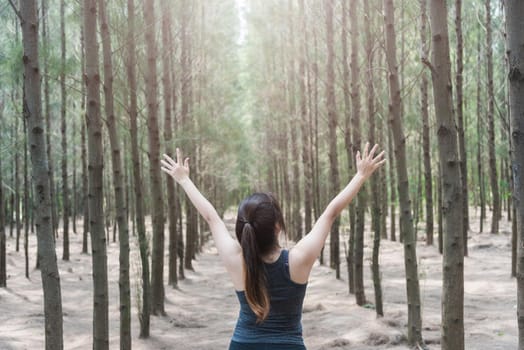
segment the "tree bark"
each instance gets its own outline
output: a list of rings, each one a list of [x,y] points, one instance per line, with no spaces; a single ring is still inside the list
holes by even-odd
[[[3,186],[1,156],[0,158],[0,287],[5,287],[7,286],[6,282],[7,278],[6,269],[6,234],[5,234],[4,197]],[[3,102],[0,102],[0,125],[4,125],[2,120],[3,118],[3,109],[4,107]],[[4,128],[0,128],[0,130]]]
[[[381,219],[382,213],[381,209],[379,181],[383,170],[379,170],[377,174],[371,178],[372,198],[372,208],[371,212],[372,218],[373,242],[372,261],[371,265],[375,299],[375,309],[378,318],[384,316],[383,309],[382,292],[379,262],[379,256],[381,236]],[[374,37],[371,32],[371,25],[370,21],[371,15],[368,1],[364,1],[364,15],[368,20],[364,23],[365,31],[365,46],[366,68],[367,84],[366,88],[367,110],[369,125],[369,141],[372,146],[377,142],[375,126],[375,118],[376,114],[375,101],[375,92],[373,84],[374,79],[373,68],[373,61],[374,57],[373,50],[373,41]]]
[[[22,1],[20,9],[22,34],[23,38],[23,50],[25,105],[24,109],[28,127],[28,144],[31,151],[32,175],[35,196],[34,201],[37,218],[37,233],[38,249],[44,297],[45,339],[45,346],[47,350],[63,349],[63,327],[60,278],[57,263],[51,216],[50,189],[49,174],[44,131],[44,125],[41,113],[41,88],[38,55],[38,28],[37,5],[35,0]]]
[[[160,141],[158,123],[158,103],[157,98],[158,92],[156,59],[157,61],[157,46],[155,37],[156,29],[155,21],[154,0],[146,0],[143,4],[145,27],[144,38],[146,46],[147,61],[146,84],[146,93],[149,150],[152,211],[152,226],[153,230],[152,249],[151,299],[151,313],[154,315],[165,315],[164,302],[164,287],[163,282],[164,260],[164,211],[162,189],[162,179],[160,171]]]
[[[299,83],[300,105],[300,122],[302,138],[302,157],[304,181],[304,210],[305,232],[306,234],[310,232],[312,227],[312,179],[313,177],[311,159],[311,140],[309,136],[310,132],[308,129],[309,125],[307,104],[306,87],[306,44],[308,39],[307,30],[305,8],[304,0],[299,0],[299,7],[300,29],[302,35],[299,41]]]
[[[358,49],[359,35],[357,5],[357,0],[350,0],[350,6],[349,10],[350,14],[351,34],[351,57],[350,61],[351,73],[351,102],[352,150],[352,158],[362,146],[362,138],[360,116],[360,110],[361,106],[359,88],[360,72],[358,58]],[[357,305],[363,306],[366,302],[364,283],[364,273],[363,269],[364,257],[364,240],[365,212],[367,205],[367,199],[366,186],[364,185],[358,193],[356,198],[355,213],[355,228],[354,259],[354,270],[355,296]]]
[[[463,228],[462,192],[456,128],[453,113],[450,54],[449,49],[446,3],[438,0],[430,0],[430,21],[432,32],[432,70],[433,92],[437,124],[437,132],[439,148],[439,160],[441,172],[442,194],[443,234],[443,270],[442,305],[442,322],[441,345],[443,350],[457,350],[464,349],[464,320],[463,316],[464,286],[463,263],[464,265],[462,228]]]
[[[108,298],[107,256],[106,245],[106,237],[104,229],[103,186],[103,163],[102,126],[100,100],[99,46],[97,40],[97,14],[98,10],[96,0],[84,0],[85,61],[86,65],[85,79],[87,95],[87,108],[86,112],[88,163],[89,193],[88,197],[89,207],[89,230],[91,235],[92,251],[93,277],[94,286],[93,291],[93,350],[109,349]]]
[[[495,100],[494,92],[493,75],[493,58],[492,39],[491,16],[491,9],[490,0],[485,0],[486,16],[486,38],[487,78],[488,82],[487,86],[488,98],[488,109],[487,113],[488,129],[488,139],[489,173],[492,197],[492,212],[491,233],[498,233],[500,216],[501,215],[499,185],[496,165],[495,146],[494,104]]]
[[[127,62],[127,75],[129,83],[129,109],[130,126],[133,178],[135,198],[136,224],[140,249],[140,253],[142,273],[142,290],[141,309],[139,313],[140,329],[139,338],[148,338],[150,333],[150,287],[149,252],[149,245],[146,235],[144,214],[141,169],[140,157],[138,144],[137,119],[138,110],[137,103],[136,55],[135,34],[135,9],[134,0],[127,0],[128,19],[127,48],[128,53]]]
[[[338,193],[340,185],[338,166],[337,143],[337,119],[335,95],[335,77],[334,62],[335,58],[334,45],[333,10],[334,4],[334,0],[325,0],[326,20],[326,41],[328,54],[327,58],[326,97],[326,106],[328,117],[328,121],[329,153],[328,152],[329,162],[330,185],[329,192],[331,198],[335,197]],[[330,236],[330,266],[336,270],[336,278],[340,280],[340,258],[339,233],[340,219],[337,217],[332,226]]]
[[[429,122],[428,87],[429,83],[426,71],[422,72],[420,89],[421,97],[421,108],[422,124],[423,128],[422,133],[423,155],[425,192],[426,218],[426,245],[432,245],[433,243],[434,220],[433,213],[433,192],[431,166],[430,132]],[[429,55],[429,48],[427,42],[427,12],[426,8],[427,0],[421,0],[420,3],[421,25],[420,29],[421,37],[422,54],[426,59]]]
[[[512,172],[514,184],[513,194],[514,206],[516,214],[518,243],[517,286],[517,312],[519,349],[524,349],[524,226],[524,184],[523,180],[524,158],[524,39],[524,2],[516,0],[504,0],[506,15],[506,48],[508,67],[509,99],[509,107],[512,149]]]
[[[172,113],[172,97],[175,93],[172,83],[171,76],[171,57],[174,50],[171,32],[172,30],[172,25],[170,13],[170,7],[167,0],[162,0],[161,4],[164,15],[162,18],[162,40],[164,43],[164,51],[162,55],[162,60],[163,72],[162,76],[164,103],[164,130],[165,150],[167,154],[173,154],[173,148],[172,144],[173,140]],[[166,174],[167,191],[168,209],[167,207],[169,224],[168,228],[169,232],[169,274],[168,282],[171,286],[176,287],[178,283],[177,268],[177,213],[178,206],[176,197],[174,180],[170,176]]]
[[[287,42],[289,46],[288,81],[289,104],[290,112],[291,155],[292,155],[291,163],[292,175],[291,183],[292,189],[292,217],[293,237],[296,242],[303,237],[301,209],[300,178],[299,164],[300,154],[298,144],[298,138],[300,137],[297,133],[299,129],[299,123],[297,119],[296,95],[295,88],[297,79],[295,69],[296,52],[295,45],[294,24],[293,20],[294,16],[293,0],[288,0],[288,35]]]
[[[113,67],[111,55],[112,54],[109,18],[106,9],[106,0],[99,0],[100,34],[101,32],[104,72],[104,94],[106,121],[111,148],[112,174],[115,200],[116,220],[118,225],[119,239],[119,280],[120,322],[120,349],[124,350],[131,349],[131,306],[129,264],[129,231],[127,217],[127,209],[124,198],[123,167],[122,163],[120,139],[116,123],[116,119],[114,111],[113,71]]]
[[[395,148],[396,164],[401,215],[401,223],[400,228],[403,233],[404,255],[406,278],[408,313],[408,344],[423,346],[420,294],[416,250],[416,241],[413,229],[413,222],[408,188],[409,188],[405,144],[406,140],[402,130],[401,98],[397,65],[394,20],[394,11],[393,0],[384,0],[386,43],[386,54],[389,71],[390,115],[390,122]]]
[[[345,125],[344,134],[344,138],[348,167],[348,173],[350,174],[354,173],[353,166],[353,151],[351,140],[351,104],[350,99],[351,95],[349,83],[350,81],[350,74],[348,60],[348,49],[347,38],[349,34],[348,27],[348,9],[347,7],[348,1],[344,0],[342,3],[342,29],[341,33],[342,63],[343,66],[342,71],[343,77],[342,82],[343,90],[344,112]],[[355,269],[354,248],[355,234],[354,225],[351,224],[348,242],[348,246],[346,250],[346,257],[348,276],[348,285],[350,294],[355,294],[355,282],[354,273]],[[352,224],[354,223],[355,209],[354,203],[350,203],[349,212]]]
[[[88,184],[87,150],[86,133],[86,86],[82,82],[81,87],[81,111],[82,115],[81,130],[81,149],[82,183],[82,196],[83,218],[83,227],[82,250],[82,254],[88,254],[89,223]],[[84,28],[82,23],[80,37],[81,51],[81,57],[82,77],[84,77],[86,72],[85,61],[85,45]],[[82,18],[84,15],[84,9],[81,5]]]
[[[462,188],[462,198],[463,202],[462,206],[463,214],[463,221],[462,225],[464,244],[463,243],[464,252],[464,256],[468,256],[468,248],[469,210],[467,171],[467,160],[465,134],[463,110],[463,73],[464,69],[463,48],[462,19],[462,0],[455,0],[455,28],[457,41],[456,45],[456,106],[457,116],[458,138],[459,153],[460,161],[460,172]]]
[[[44,85],[44,113],[46,132],[46,147],[49,171],[50,187],[50,191],[51,201],[50,199],[53,232],[55,236],[57,235],[58,215],[56,211],[55,190],[54,172],[51,143],[51,118],[49,90],[49,76],[48,72],[49,68],[49,57],[50,47],[48,35],[47,14],[48,9],[47,0],[41,0],[42,22],[42,34],[43,46],[45,51],[43,57],[43,77],[42,77]],[[37,259],[37,269],[39,263]]]
[[[61,141],[62,151],[61,167],[62,173],[62,204],[63,214],[62,218],[63,222],[63,251],[62,260],[69,261],[69,216],[70,209],[68,184],[67,161],[67,130],[66,113],[67,107],[66,80],[65,72],[66,68],[66,50],[65,27],[65,0],[61,0],[60,3],[61,53],[60,87],[61,103],[61,131],[62,137]]]

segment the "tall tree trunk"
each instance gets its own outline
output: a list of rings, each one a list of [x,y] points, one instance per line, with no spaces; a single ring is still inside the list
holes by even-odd
[[[35,0],[21,1],[20,15],[23,39],[24,88],[25,94],[24,107],[29,133],[28,141],[31,152],[32,170],[32,176],[35,192],[34,202],[37,218],[37,232],[38,250],[44,296],[45,337],[45,346],[47,350],[63,349],[63,328],[60,280],[55,249],[51,216],[49,171],[46,150],[43,119],[41,113],[41,88],[38,55],[38,26],[37,5]]]
[[[398,183],[398,191],[400,203],[401,215],[401,223],[400,228],[403,233],[404,255],[406,278],[408,313],[408,343],[411,345],[423,345],[420,294],[416,250],[416,243],[415,234],[413,231],[413,222],[411,210],[411,204],[408,190],[409,186],[406,157],[405,140],[402,127],[401,100],[396,54],[396,39],[394,23],[394,11],[393,0],[384,0],[385,25],[386,37],[386,54],[389,71],[390,115],[390,123],[395,146],[396,164]]]
[[[342,53],[342,63],[343,67],[342,71],[343,77],[342,81],[343,87],[344,113],[345,125],[344,134],[344,138],[348,167],[348,173],[351,174],[354,172],[353,167],[353,150],[351,142],[351,106],[350,99],[351,95],[349,83],[350,81],[350,74],[348,60],[348,51],[347,38],[349,34],[347,22],[348,22],[348,9],[347,7],[348,1],[344,0],[342,3],[342,35],[341,39]],[[349,293],[355,293],[355,282],[354,273],[355,269],[354,248],[355,234],[354,225],[351,225],[348,241],[348,246],[346,250],[346,259],[348,274],[348,281]],[[349,209],[349,213],[352,223],[354,223],[355,211],[354,203],[350,203]]]
[[[27,132],[27,121],[24,117],[23,121],[24,137],[24,195],[24,247],[25,269],[25,275],[29,280],[29,256],[28,237],[30,228],[29,225],[29,188],[30,186],[28,176],[28,156],[27,141],[28,137]],[[1,178],[0,180],[0,188],[1,186]]]
[[[378,317],[383,317],[383,313],[382,290],[380,278],[379,256],[381,235],[381,218],[382,214],[381,209],[379,181],[381,180],[380,174],[376,174],[378,175],[371,178],[372,198],[372,229],[374,234],[372,258],[372,270],[375,300],[375,309]],[[377,142],[375,126],[375,118],[376,114],[375,101],[375,92],[373,84],[374,78],[373,67],[373,41],[374,37],[371,33],[371,25],[370,21],[371,15],[368,1],[364,1],[364,16],[368,19],[365,23],[365,48],[367,84],[366,88],[367,110],[369,125],[369,141],[372,146]],[[379,170],[380,173],[384,170]]]
[[[19,152],[15,152],[14,159],[14,202],[15,208],[14,212],[15,218],[14,218],[16,237],[16,246],[15,248],[16,252],[19,252],[19,245],[21,232],[20,217],[21,216],[20,209],[20,185],[19,162],[20,164]],[[16,115],[14,130],[14,145],[15,149],[18,149],[20,141],[19,138],[19,124],[20,116]]]
[[[49,169],[51,205],[52,222],[53,232],[55,236],[57,235],[58,215],[56,211],[55,190],[54,172],[51,143],[51,116],[50,99],[49,76],[48,72],[49,68],[49,57],[50,47],[48,33],[48,26],[47,22],[48,16],[47,12],[48,10],[47,0],[41,0],[42,22],[42,37],[44,50],[43,61],[43,68],[44,98],[44,110],[45,126],[47,131],[46,136],[46,144],[48,164]]]
[[[501,211],[500,206],[500,197],[496,164],[495,147],[495,136],[494,113],[494,100],[493,67],[492,31],[491,24],[491,9],[490,0],[485,0],[486,16],[486,40],[487,76],[488,82],[487,86],[488,98],[488,109],[487,113],[488,129],[488,144],[489,166],[489,173],[492,197],[492,214],[491,233],[498,233],[500,216]]]
[[[390,237],[391,241],[396,241],[396,208],[397,192],[395,172],[396,165],[395,152],[393,144],[393,134],[390,129],[386,131],[388,140],[388,154],[390,189]],[[391,120],[391,108],[388,112],[389,113],[389,117]]]
[[[300,188],[300,179],[299,164],[300,154],[298,146],[298,137],[297,133],[299,129],[297,114],[295,85],[296,87],[296,79],[295,64],[296,56],[294,26],[293,20],[294,16],[293,0],[288,0],[288,14],[287,22],[288,30],[287,34],[288,56],[288,97],[290,121],[291,147],[291,168],[292,176],[291,181],[292,195],[291,210],[292,216],[293,238],[296,242],[303,236],[302,225],[302,220],[300,210],[301,199]]]
[[[480,25],[478,25],[477,50],[477,67],[476,86],[477,84],[476,98],[477,131],[477,172],[479,188],[480,212],[479,232],[482,233],[484,221],[486,217],[485,206],[486,199],[485,198],[485,192],[484,175],[482,169],[482,159],[481,155],[483,154],[482,143],[483,120],[481,111],[482,101],[482,97],[481,66],[481,46]]]
[[[111,39],[109,30],[110,26],[109,20],[105,4],[106,0],[98,0],[99,8],[100,28],[102,43],[104,74],[104,94],[106,121],[111,148],[112,173],[115,200],[116,220],[118,224],[119,240],[119,290],[120,312],[120,350],[131,349],[131,306],[130,287],[129,264],[129,233],[127,217],[127,209],[125,205],[124,195],[123,170],[121,151],[120,139],[116,123],[116,119],[114,111],[113,88],[113,73]]]
[[[463,56],[462,12],[462,0],[455,0],[455,28],[457,41],[456,54],[456,106],[457,116],[458,140],[460,163],[460,173],[462,188],[462,199],[463,221],[462,225],[464,244],[464,256],[468,256],[468,248],[469,210],[467,174],[467,161],[465,135],[463,108],[463,73],[464,69]]]
[[[69,258],[69,213],[70,209],[68,183],[67,164],[67,131],[66,114],[67,102],[65,74],[66,66],[66,49],[65,26],[65,0],[61,0],[60,3],[61,53],[60,85],[61,101],[61,130],[62,138],[61,142],[62,150],[62,158],[61,162],[62,172],[62,184],[63,230],[63,254],[62,259],[68,262]]]
[[[87,154],[87,143],[86,139],[87,135],[86,124],[87,119],[86,114],[86,87],[83,82],[81,85],[81,111],[82,115],[81,124],[81,152],[82,174],[82,193],[83,221],[82,253],[87,255],[88,251],[89,223],[89,208],[88,195],[89,191],[88,186],[88,177]],[[81,53],[81,57],[82,77],[85,76],[86,69],[85,62],[85,46],[84,27],[82,23],[80,35]],[[82,18],[84,15],[84,9],[81,5]]]
[[[172,37],[172,25],[170,13],[170,7],[167,0],[162,0],[161,4],[163,13],[162,20],[162,40],[164,43],[164,50],[162,57],[163,74],[162,76],[164,103],[164,130],[165,150],[167,154],[173,154],[172,140],[173,136],[172,117],[172,98],[175,93],[172,85],[171,74],[171,69],[174,70],[171,59],[174,49]],[[169,231],[169,274],[168,282],[171,286],[176,287],[178,283],[177,272],[177,212],[178,207],[176,198],[174,180],[168,175],[166,175],[167,190]]]
[[[327,60],[326,95],[326,107],[328,116],[329,158],[329,166],[330,186],[329,191],[330,197],[335,197],[339,190],[340,184],[338,168],[337,141],[337,120],[335,94],[335,77],[334,62],[335,58],[334,45],[333,10],[334,4],[334,0],[325,0],[326,20],[327,49],[328,53]],[[332,225],[330,236],[330,266],[336,270],[336,278],[340,279],[340,261],[339,232],[340,220],[338,217]]]
[[[7,274],[6,273],[6,236],[5,232],[4,197],[3,187],[1,157],[0,158],[0,287],[6,287]],[[4,126],[3,121],[3,102],[0,102],[0,125]],[[0,128],[0,133],[3,128],[4,127]]]
[[[300,122],[302,138],[302,159],[304,175],[304,210],[305,232],[306,234],[310,232],[312,227],[312,179],[313,177],[311,159],[311,140],[309,136],[310,130],[307,129],[309,125],[307,104],[306,87],[306,44],[308,39],[307,30],[305,8],[304,0],[299,0],[299,7],[300,29],[302,35],[299,40],[299,83],[300,105]]]
[[[103,185],[103,161],[102,128],[100,96],[99,48],[97,38],[97,14],[98,10],[96,0],[84,0],[85,61],[86,65],[85,79],[87,95],[86,126],[87,124],[89,195],[89,229],[91,236],[93,272],[93,350],[109,349],[108,298],[107,254],[106,247],[106,236],[104,230]]]
[[[462,227],[463,229],[462,192],[456,128],[453,113],[450,54],[449,49],[446,3],[438,0],[430,0],[430,20],[432,32],[432,70],[433,92],[437,124],[437,132],[439,148],[439,160],[441,172],[442,192],[443,230],[443,269],[442,304],[442,323],[441,344],[443,350],[457,350],[464,349],[464,321],[463,317],[464,287],[463,263],[464,265]]]
[[[350,6],[349,10],[351,18],[350,22],[351,26],[351,103],[352,111],[351,115],[352,137],[352,155],[356,154],[357,150],[361,150],[362,140],[362,136],[360,118],[360,110],[361,106],[360,99],[359,86],[360,74],[358,58],[358,48],[359,36],[357,6],[357,0],[350,0]],[[355,224],[354,265],[354,270],[355,296],[357,305],[363,306],[366,302],[364,284],[364,273],[363,269],[364,257],[364,240],[365,212],[367,205],[367,197],[366,188],[364,185],[356,197],[355,216],[356,220]]]
[[[154,0],[147,0],[143,2],[144,18],[146,29],[144,33],[147,54],[146,93],[149,150],[151,191],[152,207],[152,226],[153,230],[152,249],[151,299],[151,313],[154,315],[161,315],[165,314],[164,305],[164,287],[163,282],[164,260],[164,214],[162,188],[162,179],[160,171],[160,142],[158,122],[157,81],[157,69],[156,65],[157,55],[157,48],[155,36],[156,31],[155,21]]]
[[[506,49],[508,66],[509,96],[509,107],[512,150],[512,167],[514,186],[513,196],[517,222],[518,242],[517,287],[517,315],[518,327],[519,349],[524,349],[524,234],[524,186],[522,174],[524,167],[524,103],[524,26],[522,22],[524,17],[524,2],[516,0],[504,0],[506,15]]]
[[[146,234],[144,213],[140,157],[138,144],[137,119],[138,112],[137,103],[136,55],[135,34],[135,9],[134,0],[127,0],[128,19],[127,48],[128,53],[127,62],[127,75],[129,83],[129,109],[130,126],[133,179],[135,198],[136,223],[139,243],[142,273],[142,292],[141,309],[139,313],[140,329],[140,338],[148,338],[150,333],[150,283],[149,260],[149,246]]]
[[[434,218],[433,215],[433,192],[431,166],[430,132],[429,123],[428,87],[429,83],[426,71],[422,72],[420,89],[421,97],[421,112],[423,128],[422,133],[424,174],[425,192],[426,216],[426,245],[433,245]],[[423,57],[427,58],[429,55],[429,48],[427,44],[427,12],[426,8],[427,0],[421,0],[420,3],[421,25],[420,29],[422,52]]]

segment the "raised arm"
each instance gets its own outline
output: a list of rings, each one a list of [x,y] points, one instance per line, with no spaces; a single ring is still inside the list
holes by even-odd
[[[383,150],[378,156],[373,157],[379,145],[375,145],[368,154],[369,143],[366,143],[363,155],[357,152],[356,157],[357,172],[352,179],[340,193],[334,198],[330,202],[309,233],[296,244],[290,252],[290,271],[292,279],[296,282],[301,283],[307,282],[312,267],[316,259],[319,255],[334,221],[344,208],[351,202],[367,179],[385,162]]]
[[[241,254],[241,248],[238,242],[231,237],[224,223],[213,206],[202,194],[194,184],[189,177],[189,157],[182,162],[182,157],[181,152],[177,147],[177,162],[165,154],[161,161],[162,165],[161,169],[172,177],[184,190],[191,202],[209,225],[212,234],[219,254],[225,262],[227,267],[230,258]]]

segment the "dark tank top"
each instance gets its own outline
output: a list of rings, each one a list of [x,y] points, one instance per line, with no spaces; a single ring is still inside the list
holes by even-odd
[[[292,281],[289,272],[288,251],[283,249],[277,261],[270,263],[264,263],[270,299],[270,309],[269,314],[265,321],[258,324],[256,322],[256,316],[249,306],[244,291],[236,291],[237,296],[240,303],[240,310],[232,341],[239,343],[291,344],[303,345],[301,318],[304,298],[307,284],[299,284]]]

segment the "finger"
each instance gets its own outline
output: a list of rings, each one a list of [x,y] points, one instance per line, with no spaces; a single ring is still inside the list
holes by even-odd
[[[189,168],[189,157],[187,157],[184,161],[184,167]]]
[[[378,168],[382,166],[387,160],[388,159],[384,159],[379,162],[375,164],[375,167]]]
[[[171,170],[165,167],[161,167],[161,170],[165,172],[170,175],[171,174]]]
[[[378,161],[381,160],[385,153],[385,151],[382,151],[382,152],[377,155],[377,156],[373,158],[374,161]]]
[[[368,156],[371,159],[373,159],[374,154],[378,148],[378,144],[375,144],[371,150]]]
[[[367,158],[369,147],[369,142],[366,142],[363,155],[363,158]]]
[[[359,161],[360,161],[361,157],[360,159],[360,151],[357,151],[356,156],[356,160]]]
[[[163,167],[167,168],[168,169],[172,169],[173,167],[174,166],[165,160],[161,159],[161,161],[160,161]]]
[[[176,148],[177,159],[177,163],[180,164],[182,163],[182,153],[180,149],[178,148]]]
[[[169,155],[165,154],[163,154],[165,160],[169,165],[174,166],[176,163]]]

